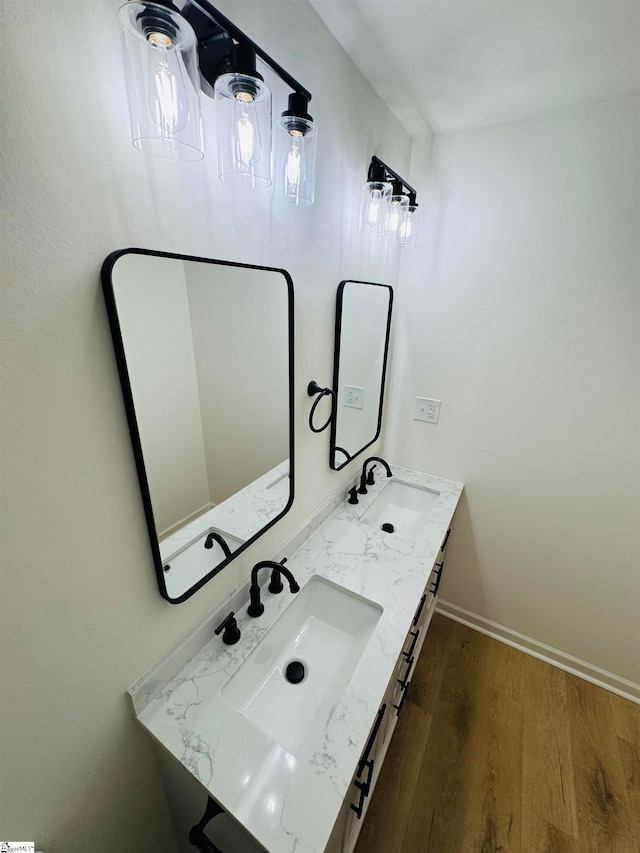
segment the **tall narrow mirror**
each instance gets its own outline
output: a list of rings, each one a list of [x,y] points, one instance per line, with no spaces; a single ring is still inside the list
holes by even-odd
[[[331,425],[330,452],[330,465],[335,470],[341,469],[377,439],[380,433],[393,297],[391,286],[367,282],[346,280],[340,283],[337,294],[333,384],[335,410]]]
[[[293,285],[284,270],[135,249],[110,254],[103,267],[102,279],[159,587],[162,595],[173,603],[184,601],[287,512],[293,502]]]

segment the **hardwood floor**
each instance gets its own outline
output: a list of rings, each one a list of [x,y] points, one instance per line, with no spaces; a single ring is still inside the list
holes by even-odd
[[[435,614],[354,853],[640,853],[640,707],[440,615]]]

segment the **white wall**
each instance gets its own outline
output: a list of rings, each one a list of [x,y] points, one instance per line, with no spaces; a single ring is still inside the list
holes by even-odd
[[[466,497],[458,514],[441,596],[451,603],[627,679],[640,682],[639,417],[639,129],[637,100],[627,99],[550,117],[450,135],[413,146],[412,179],[424,200],[423,247],[405,259],[399,291],[398,345],[388,453],[397,462],[466,482]],[[438,426],[411,420],[416,395],[443,400]]]
[[[320,127],[316,205],[298,210],[272,204],[267,194],[238,192],[217,182],[215,158],[180,166],[146,159],[132,148],[115,12],[120,0],[79,0],[55,3],[26,0],[2,5],[4,60],[1,112],[7,157],[3,162],[2,189],[9,213],[3,250],[2,375],[3,522],[1,647],[2,653],[2,831],[5,837],[34,840],[49,853],[174,853],[175,849],[159,776],[148,736],[129,719],[124,689],[247,579],[252,563],[268,554],[333,490],[351,476],[358,463],[337,474],[329,470],[327,437],[308,432],[306,386],[310,378],[331,381],[335,295],[340,279],[360,277],[350,240],[361,184],[374,151],[401,170],[409,167],[409,140],[305,2],[224,2],[223,8],[314,93],[311,112]],[[296,502],[284,520],[188,602],[173,607],[157,591],[99,276],[102,261],[109,252],[128,245],[288,268],[296,286]],[[213,149],[212,102],[205,104],[207,135]],[[277,105],[283,104],[282,87],[273,86]]]
[[[211,498],[214,504],[222,502],[286,459],[289,455],[288,356],[288,305],[286,280],[282,273],[222,266],[187,264],[186,273],[203,424],[206,461]],[[215,298],[211,299],[211,289],[215,281]]]
[[[184,264],[181,260],[129,254],[117,259],[112,275],[114,290],[140,438],[156,527],[159,533],[207,506],[210,502],[199,392]]]

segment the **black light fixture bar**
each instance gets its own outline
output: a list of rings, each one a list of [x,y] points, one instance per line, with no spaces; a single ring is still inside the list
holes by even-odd
[[[407,191],[415,196],[417,195],[417,191],[403,178],[380,159],[374,155],[371,160],[369,180],[378,180],[378,178],[373,178],[371,175],[371,168],[375,166],[384,170],[386,174],[382,179],[386,181],[391,178],[400,182]]]
[[[190,6],[198,10],[208,18],[213,23],[237,43],[249,46],[262,61],[283,80],[285,84],[308,101],[312,98],[311,93],[303,86],[256,43],[222,13],[206,0],[189,0],[181,12],[193,25],[193,21],[185,11]],[[205,48],[208,41],[220,37],[214,30],[207,36],[203,36],[202,41],[197,26],[194,26],[199,41]]]

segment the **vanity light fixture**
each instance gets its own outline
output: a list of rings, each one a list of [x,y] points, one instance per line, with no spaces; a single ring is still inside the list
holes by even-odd
[[[417,210],[418,206],[415,192],[409,192],[408,197],[408,206],[400,230],[399,241],[401,246],[415,248],[417,236],[419,216]]]
[[[314,199],[316,151],[317,145],[317,131],[312,118],[307,112],[308,100],[302,93],[292,92],[288,99],[288,108],[274,125],[273,178],[272,199],[300,205],[311,205]]]
[[[408,211],[408,197],[403,191],[403,182],[400,180],[392,180],[392,192],[388,198],[384,226],[384,236],[394,243],[399,243],[405,217]]]
[[[359,221],[359,233],[380,237],[385,236],[390,242],[403,246],[415,246],[418,202],[416,190],[379,158],[373,156],[369,167],[367,181],[362,187]]]
[[[129,0],[118,10],[122,33],[133,142],[140,151],[174,161],[197,161],[204,156],[200,90],[216,101],[218,172],[221,182],[251,188],[272,187],[272,198],[296,205],[310,205],[314,200],[317,129],[307,109],[312,94],[220,12],[206,0],[188,0],[179,7],[169,0]],[[292,90],[287,108],[271,128],[271,93],[255,66],[258,57]],[[272,131],[274,153],[271,157]]]
[[[387,182],[385,166],[374,156],[369,167],[367,182],[362,186],[359,225],[359,232],[382,237],[385,218],[386,207],[391,191],[391,184]]]

